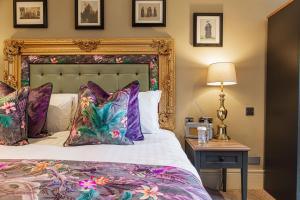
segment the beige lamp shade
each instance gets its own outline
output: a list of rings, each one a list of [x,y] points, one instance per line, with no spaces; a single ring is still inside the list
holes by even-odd
[[[214,86],[227,85],[233,85],[237,84],[236,73],[235,66],[233,63],[225,62],[215,63],[210,65],[208,69],[207,84],[208,85]]]

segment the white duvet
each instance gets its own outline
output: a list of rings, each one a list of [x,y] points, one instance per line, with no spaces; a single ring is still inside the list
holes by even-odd
[[[60,132],[56,133],[50,137],[41,139],[34,139],[30,140],[30,145],[14,147],[8,146],[0,146],[0,159],[37,159],[60,160],[89,161],[111,162],[126,163],[140,164],[153,165],[172,166],[184,169],[191,172],[200,179],[196,170],[192,165],[183,151],[179,142],[172,131],[162,130],[158,133],[154,134],[145,134],[145,140],[136,142],[134,145],[95,145],[72,147],[62,147],[70,132]]]

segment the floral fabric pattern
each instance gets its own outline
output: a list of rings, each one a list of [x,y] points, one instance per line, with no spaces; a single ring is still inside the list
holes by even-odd
[[[28,98],[27,108],[26,110],[28,118],[28,137],[31,138],[39,138],[48,136],[47,131],[43,129],[46,121],[48,109],[52,92],[53,84],[51,83],[47,83],[37,88],[31,89]],[[5,83],[0,81],[0,98],[6,96],[11,93],[15,91],[16,90]],[[8,105],[3,105],[6,106],[10,106]]]
[[[29,87],[22,87],[21,89],[1,98],[0,99],[0,145],[21,145],[28,144],[27,139],[27,133],[26,114],[26,110],[29,92]]]
[[[202,200],[212,200],[199,180],[191,173],[182,169],[166,166],[157,166],[116,163],[87,162],[67,161],[51,161],[29,160],[0,160],[0,198],[5,197],[8,199],[61,199],[94,200],[152,200],[189,200],[193,199]]]
[[[133,142],[125,136],[127,131],[127,117],[129,97],[130,93],[130,89],[126,89],[115,93],[108,98],[105,102],[98,102],[96,97],[86,84],[85,85],[80,88],[79,95],[79,101],[74,121],[71,130],[69,137],[65,143],[65,146],[91,145],[102,144],[107,144],[126,145],[133,144]]]
[[[134,141],[140,141],[145,139],[141,130],[140,116],[139,107],[138,97],[139,93],[139,82],[137,81],[133,81],[122,89],[122,90],[126,89],[130,89],[130,93],[128,107],[127,118],[126,118],[128,126],[127,128],[126,137]],[[110,97],[110,94],[107,92],[105,90],[95,83],[91,81],[90,80],[87,84],[94,94],[99,101],[104,101]]]
[[[158,80],[159,76],[159,57],[156,55],[60,55],[56,56],[22,56],[21,82],[22,86],[30,86],[30,64],[149,64],[150,86],[149,90],[158,90],[159,88]]]

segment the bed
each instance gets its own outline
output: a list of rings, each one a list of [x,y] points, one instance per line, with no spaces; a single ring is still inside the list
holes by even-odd
[[[9,40],[5,41],[5,58],[4,81],[14,87],[19,87],[29,85],[33,87],[51,81],[54,86],[53,93],[76,93],[77,88],[88,80],[92,80],[102,85],[108,90],[113,92],[133,80],[138,80],[141,84],[141,91],[156,90],[162,90],[162,96],[159,106],[159,115],[160,131],[150,134],[144,134],[145,139],[141,141],[135,141],[133,145],[89,145],[74,147],[63,147],[64,142],[68,136],[70,131],[57,132],[46,138],[34,139],[29,140],[30,145],[20,146],[0,146],[0,199],[120,199],[124,200],[137,199],[145,199],[212,200],[203,186],[197,171],[192,165],[183,151],[173,131],[175,127],[175,58],[174,41],[169,38],[159,38],[155,39],[117,39],[83,40]]]

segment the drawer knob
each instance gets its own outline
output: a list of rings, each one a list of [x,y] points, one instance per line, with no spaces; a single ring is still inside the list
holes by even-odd
[[[222,156],[223,157],[219,157],[219,161],[222,162],[226,161],[224,160],[226,159]]]

